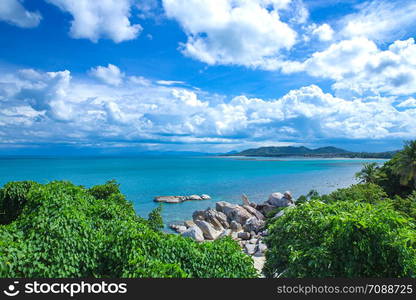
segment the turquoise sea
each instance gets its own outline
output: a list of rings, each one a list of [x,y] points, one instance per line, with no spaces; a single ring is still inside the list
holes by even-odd
[[[9,181],[26,180],[33,180],[43,183],[54,180],[69,180],[79,185],[90,186],[103,183],[108,180],[115,179],[121,184],[121,190],[133,204],[138,214],[145,217],[157,204],[152,201],[155,196],[170,195],[209,194],[213,200],[189,202],[178,204],[164,204],[163,218],[166,224],[190,218],[194,210],[215,207],[215,202],[219,201],[240,202],[242,193],[247,194],[251,201],[260,202],[266,200],[269,194],[273,192],[290,190],[297,197],[313,189],[326,193],[341,187],[346,187],[355,182],[354,175],[367,160],[359,159],[304,159],[286,158],[282,159],[217,157],[193,157],[147,156],[145,157],[64,157],[0,158],[0,186]],[[384,160],[375,160],[380,162]]]

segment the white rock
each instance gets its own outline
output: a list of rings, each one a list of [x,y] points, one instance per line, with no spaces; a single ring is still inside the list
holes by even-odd
[[[260,242],[259,243],[257,246],[257,250],[254,256],[261,257],[261,256],[265,256],[265,252],[267,251],[267,247],[264,243]]]
[[[216,210],[222,212],[227,216],[228,220],[234,220],[239,223],[241,224],[245,224],[246,220],[253,216],[245,209],[241,206],[222,201],[216,203]]]
[[[261,277],[265,277],[262,275],[262,271],[265,263],[265,257],[263,256],[259,257],[253,256],[253,260],[255,269],[256,269]]]
[[[264,253],[267,249],[267,247],[264,243],[260,242],[258,245],[258,250],[262,253]]]
[[[200,228],[203,233],[203,235],[206,239],[210,240],[214,240],[218,238],[218,236],[222,233],[219,231],[215,230],[213,226],[209,223],[205,221],[201,220],[194,220],[195,224]]]
[[[173,203],[180,203],[186,201],[186,197],[182,196],[157,196],[159,197],[155,197],[154,200],[156,202]]]
[[[190,227],[184,232],[182,234],[183,237],[188,237],[200,242],[204,241],[204,238],[203,233],[199,227],[195,225]]]
[[[255,217],[250,217],[246,222],[243,227],[245,231],[250,232],[254,232],[253,236],[254,235],[258,232],[264,227],[265,223],[265,222],[260,220]]]
[[[243,229],[241,224],[236,222],[236,221],[233,220],[230,224],[230,227],[232,231],[237,232],[242,231],[242,229]]]
[[[243,194],[242,197],[243,206],[246,205],[250,205],[250,202],[247,195]]]
[[[187,229],[187,227],[185,226],[180,225],[176,227],[176,231],[179,233],[182,233],[186,231]]]
[[[169,227],[179,233],[182,233],[186,231],[187,229],[187,227],[183,225],[174,224],[170,224]]]
[[[285,206],[284,204],[287,201],[283,200],[284,196],[282,193],[276,192],[278,193],[272,193],[269,197],[267,201],[270,205],[278,207]]]
[[[245,250],[247,254],[252,255],[256,252],[256,248],[257,246],[253,244],[248,243],[246,244],[245,245]]]
[[[230,211],[236,207],[236,205],[223,201],[221,201],[216,203],[216,210],[220,212],[222,212],[227,215]]]
[[[223,213],[216,210],[210,209],[209,209],[205,211],[205,220],[213,225],[214,225],[215,229],[220,230],[222,230],[224,228],[229,228],[229,224],[227,220],[227,216]]]
[[[265,218],[264,216],[261,212],[249,205],[244,205],[243,207],[251,214],[260,220],[264,220]]]

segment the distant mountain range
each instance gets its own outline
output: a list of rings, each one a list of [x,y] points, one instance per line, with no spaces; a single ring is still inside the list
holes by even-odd
[[[329,158],[334,157],[357,158],[390,158],[398,151],[382,152],[377,153],[363,152],[353,152],[331,146],[312,149],[303,146],[297,147],[291,146],[277,147],[271,146],[269,147],[263,147],[252,149],[248,149],[240,152],[229,154],[224,154],[227,156],[250,156],[273,157],[289,157],[293,156],[308,157],[318,157]]]

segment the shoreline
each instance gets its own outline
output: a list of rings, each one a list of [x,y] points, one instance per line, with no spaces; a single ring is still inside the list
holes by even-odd
[[[366,158],[352,157],[354,158],[348,157],[318,157],[296,156],[246,156],[240,155],[242,156],[212,156],[212,158],[225,158],[237,160],[248,161],[306,161],[327,160],[331,161],[336,160],[348,160],[357,161],[361,160],[380,161],[386,161],[390,159],[386,158]]]

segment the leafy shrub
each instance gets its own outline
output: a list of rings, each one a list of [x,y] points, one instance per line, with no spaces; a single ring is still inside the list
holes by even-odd
[[[269,227],[269,235],[266,240],[269,249],[266,255],[265,274],[269,277],[281,276],[288,277],[414,277],[416,269],[416,252],[414,243],[416,236],[412,223],[395,211],[389,208],[387,204],[373,205],[368,203],[348,201],[340,201],[327,204],[317,200],[313,200],[294,209],[286,211],[285,215],[274,221]]]
[[[388,198],[388,196],[380,186],[370,183],[365,184],[359,184],[353,185],[347,188],[339,189],[335,191],[328,195],[321,196],[322,201],[327,203],[331,203],[341,201],[356,201],[370,203],[374,204],[382,201]]]
[[[113,179],[106,182],[105,184],[101,185],[97,185],[89,189],[88,190],[89,193],[97,199],[107,200],[111,195],[117,194],[115,195],[120,195],[121,193],[119,188],[119,184]]]
[[[29,189],[37,183],[30,181],[24,181],[20,182],[11,182],[5,185],[0,191],[0,224],[7,224],[13,221],[18,217],[24,206],[27,200],[26,199]]]
[[[319,193],[315,190],[310,190],[306,196],[305,195],[301,195],[295,202],[296,206],[301,205],[313,199],[319,198],[320,197]]]
[[[162,272],[169,277],[175,277],[178,273],[182,277],[215,278],[219,277],[238,278],[255,277],[256,273],[253,267],[251,258],[243,254],[240,248],[235,242],[228,238],[217,240],[213,242],[200,244],[188,238],[183,238],[177,235],[170,235],[154,231],[144,227],[130,226],[132,224],[119,224],[120,227],[116,229],[116,234],[110,235],[119,237],[108,242],[109,247],[106,251],[109,270],[109,275],[113,277],[112,270],[116,270],[117,274],[121,273],[125,276],[142,277],[160,277],[158,272]],[[139,265],[137,268],[136,262],[141,262],[144,258],[149,261],[157,261],[159,270],[147,269]]]
[[[19,218],[7,225],[0,225],[0,277],[219,277],[254,277],[256,274],[250,257],[242,253],[237,244],[230,240],[222,240],[204,244],[199,244],[190,239],[153,230],[150,226],[160,228],[160,211],[156,210],[149,221],[141,218],[136,215],[132,206],[119,191],[118,186],[115,182],[109,182],[104,185],[88,189],[65,182],[52,182],[45,185],[33,184],[23,192],[22,183],[10,183],[2,190],[12,202],[23,198],[24,205]]]
[[[391,203],[393,208],[404,215],[405,216],[412,218],[414,220],[416,220],[416,192],[415,190],[412,194],[405,198],[399,197],[401,196],[396,196],[392,199]]]
[[[7,273],[0,274],[3,277],[78,277],[82,276],[89,277],[94,276],[94,270],[97,266],[98,260],[100,231],[95,228],[95,222],[89,215],[89,207],[95,199],[89,195],[81,188],[65,182],[53,182],[44,186],[38,186],[31,189],[27,196],[27,202],[18,220],[7,226],[3,232],[21,235],[21,240],[12,248],[6,245],[0,249],[0,253],[17,251],[22,253],[22,258],[10,267]],[[0,264],[7,264],[8,262],[0,259]]]

